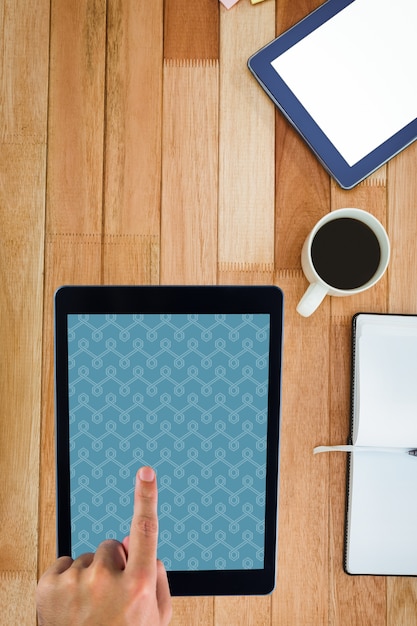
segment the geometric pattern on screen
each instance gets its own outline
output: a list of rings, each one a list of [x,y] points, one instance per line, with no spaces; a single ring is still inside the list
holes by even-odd
[[[269,352],[269,314],[78,314],[68,316],[68,365],[69,383],[71,526],[72,557],[94,550],[106,538],[123,539],[129,532],[133,508],[134,477],[140,465],[151,465],[157,472],[159,492],[159,533],[158,554],[168,571],[262,569],[264,564],[264,535]]]

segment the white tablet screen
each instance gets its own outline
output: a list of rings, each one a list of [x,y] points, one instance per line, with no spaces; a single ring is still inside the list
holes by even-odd
[[[417,117],[417,82],[414,77],[417,58],[417,0],[356,0],[348,6],[274,60],[272,65],[311,116],[351,167]]]

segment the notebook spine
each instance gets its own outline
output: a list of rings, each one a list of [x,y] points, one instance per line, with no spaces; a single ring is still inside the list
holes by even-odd
[[[350,397],[350,429],[347,444],[352,445],[353,443],[354,413],[355,381],[355,369],[356,347],[356,335],[357,319],[360,314],[358,313],[353,316],[352,323],[351,348],[351,374]],[[350,491],[350,481],[351,459],[352,453],[348,453],[346,463],[346,488],[345,511],[345,523],[344,552],[343,560],[344,566],[344,571],[349,574],[347,567],[348,543],[348,514]]]
[[[350,426],[348,440],[348,445],[353,445],[354,416],[354,407],[355,387],[356,369],[355,365],[356,361],[356,338],[357,318],[362,313],[358,313],[353,316],[352,322],[351,347],[351,374],[350,397]]]

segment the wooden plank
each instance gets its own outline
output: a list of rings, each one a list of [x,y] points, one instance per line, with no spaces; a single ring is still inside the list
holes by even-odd
[[[218,3],[211,0],[200,0],[196,3],[192,0],[165,0],[164,9],[164,58],[168,60],[214,60],[219,58],[219,8]]]
[[[229,11],[220,6],[220,126],[219,149],[219,219],[218,254],[220,264],[244,263],[247,267],[265,264],[272,270],[274,259],[274,106],[247,70],[246,63],[250,55],[275,36],[275,5],[269,2],[255,8],[248,3],[242,2]]]
[[[168,284],[176,283],[191,284],[214,284],[216,280],[217,240],[218,122],[218,64],[214,61],[181,62],[166,60],[164,68],[163,147],[162,158],[163,176],[161,226],[161,282]]]
[[[2,402],[2,426],[0,430],[0,471],[6,486],[0,495],[2,522],[2,531],[0,541],[0,570],[30,571],[36,575],[37,518],[39,442],[42,316],[43,228],[44,214],[45,146],[3,145],[0,149],[0,170],[3,174],[0,189],[0,276],[2,291],[0,306],[1,323],[0,332],[0,343],[2,351],[0,383]]]
[[[42,399],[41,456],[39,518],[39,575],[54,562],[56,556],[56,512],[55,447],[54,364],[54,342],[53,309],[54,292],[62,285],[77,284],[100,284],[102,259],[101,252],[101,235],[47,235],[45,245],[44,321],[43,328],[43,366]]]
[[[48,232],[73,233],[100,233],[102,222],[102,195],[104,115],[105,53],[106,29],[106,0],[73,0],[63,3],[58,0],[51,0],[51,36],[48,135],[48,181],[47,198],[48,202],[47,223]]]
[[[416,313],[416,304],[417,274],[415,270],[417,266],[417,252],[415,241],[417,230],[417,215],[416,206],[417,182],[415,174],[417,159],[417,144],[413,144],[394,158],[388,165],[389,178],[388,193],[389,233],[391,241],[392,251],[389,272],[390,281],[389,286],[389,312],[406,313]]]
[[[106,234],[141,235],[159,236],[160,220],[162,79],[163,27],[163,0],[154,0],[150,3],[134,1],[112,0],[108,5],[107,34],[106,127],[105,160],[105,210],[104,221]]]
[[[329,625],[358,624],[370,626],[377,624],[383,626],[386,622],[386,581],[385,577],[361,576],[348,576],[343,569],[345,527],[346,483],[346,467],[347,459],[345,453],[331,453],[328,460],[330,468],[330,507],[329,526],[330,548],[330,613]],[[350,425],[351,339],[351,316],[345,316],[338,318],[332,317],[331,341],[330,412],[330,444],[347,443]],[[382,300],[386,292],[382,292]]]
[[[227,598],[215,597],[215,626],[269,626],[271,618],[271,596],[262,596],[258,597],[244,596],[236,596]]]
[[[328,300],[311,318],[303,318],[294,310],[305,286],[300,269],[277,272],[275,283],[281,286],[285,295],[285,319],[282,398],[282,416],[280,442],[280,479],[278,537],[278,579],[277,588],[272,597],[273,603],[272,624],[328,624],[329,559],[328,516],[329,481],[328,458],[313,456],[313,448],[320,443],[326,443],[329,435],[329,347],[330,309]]]
[[[219,264],[218,271],[218,283],[226,285],[264,285],[273,284],[274,280],[274,272],[272,267],[268,264],[256,266],[253,265],[225,263],[226,264]]]
[[[48,136],[45,275],[42,409],[39,537],[39,574],[55,560],[55,492],[53,358],[53,295],[56,288],[64,284],[100,283],[102,270],[102,232],[103,157],[106,18],[106,0],[96,0],[86,3],[81,0],[72,0],[64,5],[56,0],[51,3],[51,33],[49,99],[49,132]]]
[[[415,203],[417,191],[417,183],[415,175],[417,160],[417,144],[413,144],[390,161],[387,167],[389,176],[388,197],[389,232],[392,248],[392,253],[389,271],[389,311],[399,313],[417,313],[416,299],[417,279],[415,268],[417,267],[417,252],[415,244],[417,229],[417,215]],[[387,626],[411,626],[417,624],[417,619],[415,610],[417,593],[417,579],[397,578],[387,578]]]
[[[214,618],[213,607],[214,601],[212,597],[172,597],[173,615],[169,626],[217,626]]]
[[[45,177],[49,27],[49,2],[44,1],[34,4],[4,0],[0,10],[0,31],[2,35],[0,54],[0,92],[1,112],[0,145],[0,281],[2,296],[0,300],[0,342],[2,353],[0,368],[0,390],[2,401],[0,439],[0,473],[2,477],[2,491],[0,497],[0,602],[3,623],[29,626],[35,622],[34,594],[37,577],[37,544],[38,496],[42,318],[42,286],[44,235]]]
[[[0,29],[2,45],[0,51],[0,77],[1,111],[0,144],[38,145],[45,144],[47,128],[46,124],[47,102],[49,25],[49,2],[42,0],[35,6],[28,5],[24,1],[10,0],[3,0],[0,9]]]
[[[317,8],[321,4],[323,4],[324,0],[281,0],[277,3],[276,26],[277,34],[280,34],[293,26]]]
[[[387,577],[387,626],[417,626],[417,615],[416,611],[417,601],[417,587],[415,578],[399,577]]]
[[[33,626],[36,622],[36,607],[35,603],[36,583],[36,576],[22,572],[0,572],[0,595],[2,611],[2,620],[4,624],[19,624],[19,626]]]
[[[159,244],[161,187],[162,72],[163,36],[163,1],[159,0],[151,3],[125,2],[114,0],[108,4],[107,31],[106,131],[105,152],[105,173],[103,261],[103,282],[113,284],[146,284],[159,282]]]
[[[105,235],[103,239],[103,284],[130,284],[134,285],[159,284],[159,263],[160,255],[159,236],[145,235]]]
[[[300,267],[300,259],[301,251],[305,238],[318,220],[330,210],[330,179],[323,168],[302,140],[280,113],[277,113],[276,124],[276,184],[275,199],[276,207],[275,230],[275,257],[276,267],[280,269],[296,269]]]

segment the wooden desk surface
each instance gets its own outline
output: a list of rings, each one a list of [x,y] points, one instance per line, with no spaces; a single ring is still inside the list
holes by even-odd
[[[410,147],[352,191],[342,191],[327,175],[248,73],[245,62],[252,53],[319,5],[319,0],[269,0],[254,6],[242,0],[230,12],[213,0],[40,0],[2,0],[0,14],[2,40],[0,72],[1,123],[0,134],[0,300],[1,392],[0,467],[1,480],[0,587],[1,624],[25,626],[36,623],[33,596],[38,575],[55,559],[52,300],[55,287],[66,283],[201,284],[278,284],[286,296],[279,527],[278,585],[271,597],[175,599],[173,624],[180,626],[294,626],[349,625],[396,626],[417,624],[417,580],[408,578],[349,577],[342,572],[342,554],[345,496],[345,458],[341,455],[312,456],[314,445],[344,442],[349,429],[350,316],[360,310],[417,313],[417,143]],[[309,320],[296,315],[295,305],[307,285],[300,268],[300,250],[306,234],[321,215],[347,205],[372,211],[387,227],[394,251],[387,276],[375,288],[356,298],[328,299]]]

